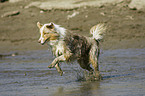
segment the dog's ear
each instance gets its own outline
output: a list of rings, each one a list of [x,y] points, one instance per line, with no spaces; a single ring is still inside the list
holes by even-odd
[[[51,22],[50,24],[46,26],[48,29],[54,29],[54,24]]]
[[[39,28],[40,28],[44,25],[39,22],[37,22],[38,29]]]

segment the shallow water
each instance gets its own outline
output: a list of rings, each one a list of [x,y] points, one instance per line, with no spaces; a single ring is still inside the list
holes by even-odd
[[[48,69],[47,66],[51,63],[54,58],[51,53],[47,50],[41,50],[22,52],[18,52],[18,55],[14,56],[8,56],[0,59],[0,96],[145,96],[145,49],[119,49],[115,50],[109,50],[103,51],[101,52],[100,61],[100,70],[103,77],[103,81],[96,81],[84,80],[84,74],[85,74],[84,70],[80,68],[78,64],[75,62],[72,64],[61,63],[61,67],[64,72],[63,76],[59,76],[59,75],[55,69]]]

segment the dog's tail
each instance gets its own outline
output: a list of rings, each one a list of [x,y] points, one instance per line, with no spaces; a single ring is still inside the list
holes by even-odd
[[[94,35],[93,36],[93,39],[98,40],[104,39],[103,38],[103,37],[106,31],[106,27],[105,24],[101,23],[98,24],[94,26],[90,29],[90,34]]]

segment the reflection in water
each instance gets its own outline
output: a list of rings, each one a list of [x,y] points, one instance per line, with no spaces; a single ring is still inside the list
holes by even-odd
[[[65,87],[61,87],[57,88],[56,93],[55,91],[54,96],[67,96],[67,95],[71,96],[75,94],[75,96],[92,96],[96,94],[100,95],[98,94],[100,94],[99,90],[100,86],[99,88],[100,84],[97,80],[97,82],[80,82],[79,86],[78,86],[75,88],[66,87],[65,89]]]

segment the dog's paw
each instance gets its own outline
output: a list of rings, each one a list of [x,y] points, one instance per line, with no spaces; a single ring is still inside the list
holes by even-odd
[[[55,67],[51,64],[47,67],[51,69],[52,68],[53,68]]]
[[[98,81],[103,80],[102,76],[101,75],[100,73],[99,75],[95,76],[95,80]]]
[[[61,71],[59,73],[61,77],[63,74],[63,72]]]

